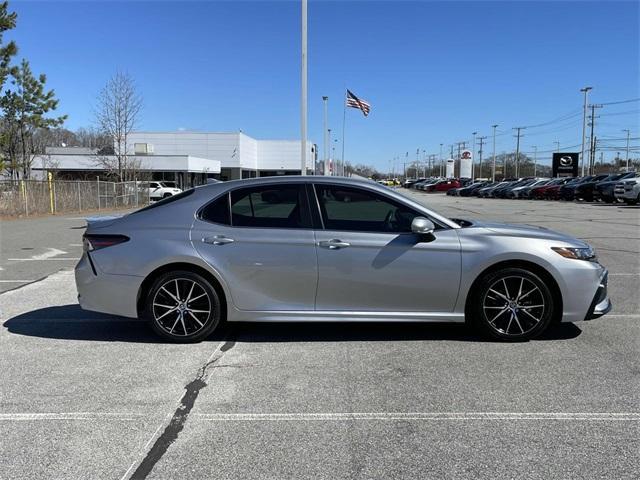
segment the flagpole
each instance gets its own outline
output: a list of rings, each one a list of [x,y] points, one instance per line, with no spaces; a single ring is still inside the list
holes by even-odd
[[[342,136],[342,150],[341,161],[342,165],[344,165],[345,153],[345,135],[346,113],[346,98],[347,100],[346,91],[346,87],[345,89],[345,95],[343,101],[343,115]]]
[[[307,171],[307,113],[307,0],[302,0],[301,36],[302,37],[301,54],[301,175],[306,175]]]

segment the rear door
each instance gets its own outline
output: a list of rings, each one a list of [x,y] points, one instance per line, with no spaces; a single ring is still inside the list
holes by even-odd
[[[317,266],[315,242],[304,185],[300,183],[284,183],[263,185],[235,189],[221,196],[201,210],[192,230],[192,241],[199,254],[222,275],[231,293],[233,303],[241,310],[270,311],[295,310],[313,310],[317,283]]]
[[[322,228],[316,231],[318,263],[318,287],[316,299],[316,310],[395,312],[452,312],[457,298],[461,272],[461,249],[456,229],[439,227],[432,238],[426,239],[411,233],[411,220],[422,214],[403,204],[372,190],[356,187],[318,183],[314,187],[316,197],[312,197],[321,217]]]

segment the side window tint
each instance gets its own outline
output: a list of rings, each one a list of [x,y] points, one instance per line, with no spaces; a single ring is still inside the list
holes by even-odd
[[[334,230],[360,231],[394,233],[406,233],[411,232],[411,221],[420,214],[403,205],[374,192],[354,188],[331,185],[321,185],[315,184],[317,194],[325,229]]]
[[[276,228],[310,228],[310,221],[302,200],[304,191],[301,185],[270,185],[236,190],[231,193],[231,202],[232,222],[233,226]]]
[[[200,215],[203,220],[219,224],[230,225],[230,216],[228,199],[229,197],[228,192],[221,196],[221,197],[210,203],[202,210]]]

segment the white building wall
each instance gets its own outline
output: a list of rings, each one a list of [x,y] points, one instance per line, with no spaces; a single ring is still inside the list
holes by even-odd
[[[240,166],[244,169],[258,170],[258,141],[240,132],[239,140]]]
[[[259,170],[299,170],[301,165],[301,156],[300,141],[296,140],[258,140],[258,148]],[[314,169],[314,156],[312,152],[313,144],[307,141],[307,169]]]
[[[239,168],[254,170],[300,170],[300,140],[257,140],[241,132],[225,133],[193,132],[178,132],[135,132],[130,134],[128,138],[128,147],[130,152],[134,152],[134,143],[145,143],[152,144],[154,155],[187,155],[219,161],[222,168]],[[315,166],[314,161],[315,155],[313,142],[307,142],[307,168],[313,170]]]

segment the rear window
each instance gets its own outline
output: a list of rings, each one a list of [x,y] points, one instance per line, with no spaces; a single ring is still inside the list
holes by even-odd
[[[178,201],[187,197],[194,193],[194,188],[187,190],[175,195],[170,196],[162,199],[134,212],[132,212],[133,214],[138,213],[152,209],[168,205],[169,204]]]

